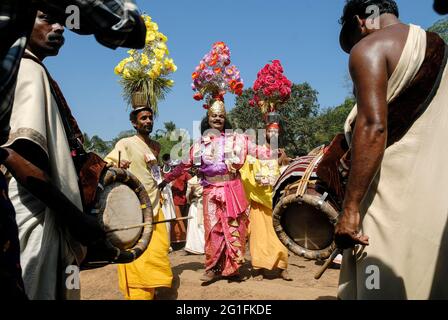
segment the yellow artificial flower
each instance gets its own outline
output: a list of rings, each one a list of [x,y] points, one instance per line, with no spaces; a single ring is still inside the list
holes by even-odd
[[[172,70],[173,68],[173,60],[168,58],[164,60],[164,67],[169,70]]]
[[[146,24],[147,22],[149,24],[151,21],[152,20],[150,16],[146,15],[142,15],[143,18]]]
[[[161,75],[154,70],[151,70],[148,72],[148,76],[149,75],[151,79],[155,79]]]
[[[162,50],[166,53],[168,50],[167,45],[165,43],[161,42],[159,42],[157,47],[161,50]]]
[[[130,55],[134,55],[136,52],[136,50],[134,49],[132,49],[126,52]]]
[[[166,36],[162,33],[159,32],[158,35],[158,37],[160,40],[161,41],[164,43],[166,43],[168,40],[167,36]]]
[[[170,88],[171,87],[174,85],[174,80],[169,80],[167,84]]]
[[[120,75],[121,74],[123,70],[119,68],[118,64],[114,69],[114,73],[117,75]]]
[[[121,60],[123,61],[120,61],[118,65],[115,67],[114,72],[118,75],[122,73],[123,73],[124,66],[125,66],[127,62],[125,60]]]
[[[155,56],[158,60],[162,60],[166,53],[166,50],[160,49],[155,49],[154,52]]]
[[[130,69],[125,68],[123,72],[123,76],[125,79],[129,79],[131,76],[129,70]]]
[[[140,62],[142,66],[147,66],[149,64],[149,60],[148,56],[144,53],[142,53],[141,56],[141,60]]]
[[[131,56],[129,57],[124,59],[119,63],[123,63],[123,65],[127,64],[127,63],[135,61],[133,60],[135,59]]]
[[[177,71],[177,67],[174,62],[173,59],[169,58],[167,59],[166,59],[164,63],[165,67],[166,68],[170,71],[172,72],[176,72]]]
[[[150,25],[150,29],[154,31],[158,31],[158,24],[154,22],[151,22]]]
[[[153,69],[156,70],[157,73],[160,73],[163,67],[162,63],[158,61],[154,64],[154,65]]]
[[[146,35],[146,44],[148,44],[156,39],[156,33],[155,33],[152,31],[148,31]]]

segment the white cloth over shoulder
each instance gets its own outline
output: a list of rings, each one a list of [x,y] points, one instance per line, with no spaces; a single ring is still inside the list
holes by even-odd
[[[66,290],[65,283],[65,268],[69,265],[76,263],[80,264],[86,253],[85,248],[71,238],[66,232],[56,225],[56,214],[35,198],[12,178],[9,187],[9,195],[16,211],[16,218],[18,226],[21,251],[21,264],[26,293],[30,299],[55,299],[61,297],[61,293],[66,298],[79,298],[79,290]],[[50,86],[47,76],[42,66],[29,59],[22,59],[20,67],[12,112],[10,136],[6,146],[13,144],[18,139],[30,140],[41,148],[48,157],[51,178],[54,185],[60,189],[65,196],[82,211],[82,204],[76,171],[71,157],[70,150],[63,125],[56,102],[51,93]]]
[[[448,189],[448,149],[446,145],[448,138],[448,73],[446,67],[439,88],[427,109],[414,123],[401,139],[386,149],[380,168],[361,205],[361,231],[370,237],[370,243],[361,255],[355,256],[350,249],[344,252],[339,285],[339,297],[343,299],[448,299],[448,273],[446,269],[448,265],[448,202],[446,194]],[[420,68],[426,52],[426,32],[419,27],[411,25],[407,42],[396,70],[389,81],[388,102],[398,95],[412,80]],[[346,124],[347,134],[350,135],[349,125],[353,118],[353,113]]]

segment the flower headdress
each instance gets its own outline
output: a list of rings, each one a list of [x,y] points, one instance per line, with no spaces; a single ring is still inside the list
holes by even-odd
[[[150,107],[156,116],[158,112],[158,101],[164,99],[166,94],[174,84],[174,81],[168,78],[168,75],[176,71],[177,67],[174,63],[173,59],[169,58],[169,52],[166,44],[168,40],[164,34],[158,31],[158,25],[147,15],[142,15],[147,29],[145,47],[141,50],[128,50],[129,57],[125,58],[115,67],[114,72],[121,77],[120,82],[123,88],[123,95],[129,104],[135,109],[146,107]]]
[[[267,64],[258,72],[256,81],[253,84],[254,96],[250,101],[250,106],[258,106],[263,114],[268,128],[275,128],[279,129],[280,116],[277,111],[279,107],[289,99],[291,95],[292,82],[283,75],[284,70],[279,60],[273,60],[271,64]]]
[[[271,64],[268,64],[258,72],[256,81],[254,82],[253,89],[255,93],[253,99],[249,101],[251,106],[256,106],[261,107],[262,113],[273,112],[290,98],[291,94],[292,82],[283,75],[284,70],[279,60],[273,60]]]
[[[237,67],[231,64],[230,55],[231,55],[230,50],[224,42],[217,42],[212,45],[212,50],[204,56],[200,63],[196,68],[192,75],[192,89],[196,92],[193,98],[198,101],[205,99],[204,109],[208,109],[213,105],[215,101],[219,101],[223,102],[226,92],[230,92],[241,96],[244,85]]]

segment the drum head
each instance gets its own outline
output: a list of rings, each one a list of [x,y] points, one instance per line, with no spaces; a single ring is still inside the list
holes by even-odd
[[[116,229],[144,222],[140,202],[135,192],[125,184],[115,182],[105,187],[104,191],[101,192],[100,199],[103,214],[98,217],[106,230]],[[111,244],[118,248],[123,250],[132,248],[139,239],[142,233],[143,227],[113,232],[107,234],[107,238]]]
[[[283,213],[281,220],[281,223],[284,228],[285,233],[298,245],[308,250],[322,250],[330,246],[333,243],[334,227],[326,214],[316,208],[306,203],[293,203],[288,206]]]

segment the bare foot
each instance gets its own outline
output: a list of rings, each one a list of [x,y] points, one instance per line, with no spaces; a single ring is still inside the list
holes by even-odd
[[[245,280],[246,280],[241,274],[237,273],[223,277],[226,279],[230,281],[237,282],[241,282]]]
[[[293,281],[293,280],[286,269],[284,270],[282,270],[280,274],[281,278],[286,281]]]
[[[213,280],[214,280],[217,275],[215,272],[211,271],[209,271],[205,272],[201,277],[200,280],[203,282],[209,282]]]
[[[262,269],[256,269],[254,273],[253,278],[256,281],[262,281],[264,278],[264,273]]]

